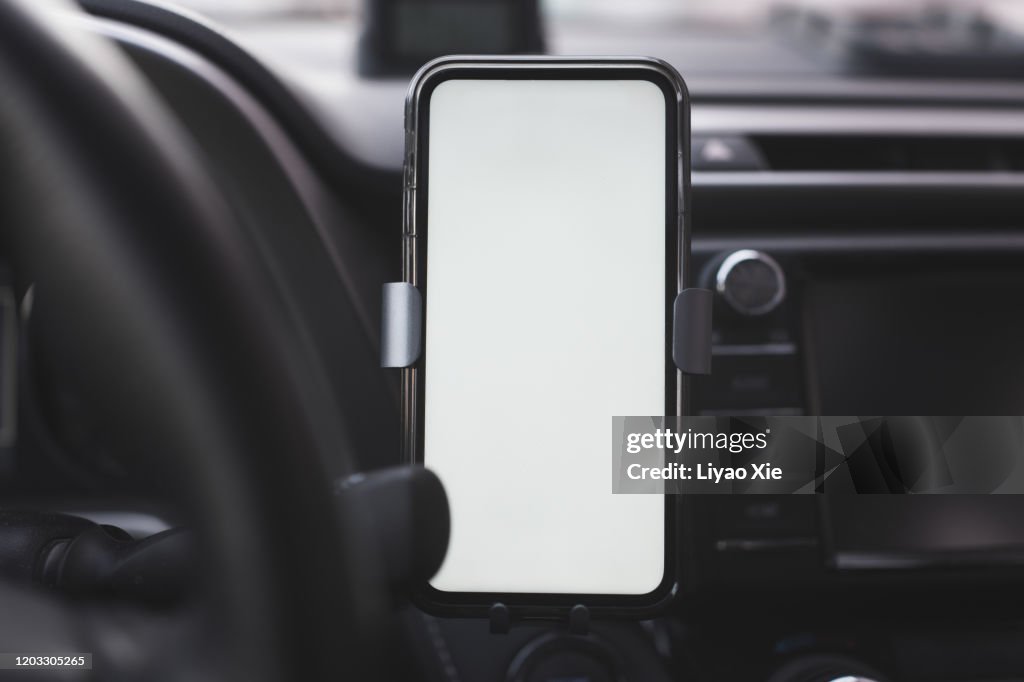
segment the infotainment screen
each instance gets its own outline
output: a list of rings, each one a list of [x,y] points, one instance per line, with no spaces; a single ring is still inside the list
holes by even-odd
[[[916,415],[1024,415],[1024,317],[1018,313],[1024,297],[1024,278],[1018,272],[989,271],[877,273],[870,277],[830,277],[810,280],[804,292],[811,393],[817,396],[816,415]],[[822,501],[833,562],[842,569],[921,568],[941,564],[991,565],[1024,557],[1024,495],[910,496],[826,496]],[[973,444],[979,448],[991,434],[978,434]],[[1000,427],[1014,429],[1014,420],[1002,420]]]
[[[891,274],[863,277],[811,279],[804,290],[810,363],[808,374],[818,404],[810,406],[816,415],[1024,415],[1024,317],[1020,312],[1024,294],[1024,275],[1012,272],[946,272]]]

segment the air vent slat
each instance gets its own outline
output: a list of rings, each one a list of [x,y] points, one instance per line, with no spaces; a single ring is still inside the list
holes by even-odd
[[[778,171],[956,171],[996,172],[1024,170],[1024,138],[893,136],[756,135],[751,139],[762,153],[768,168]]]

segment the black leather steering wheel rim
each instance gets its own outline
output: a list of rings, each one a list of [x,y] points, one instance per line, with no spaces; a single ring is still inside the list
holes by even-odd
[[[25,2],[0,2],[0,176],[8,179],[0,198],[3,250],[20,285],[33,284],[36,304],[73,336],[62,345],[70,380],[87,393],[98,416],[117,432],[119,440],[185,491],[191,516],[204,542],[213,618],[217,624],[220,674],[250,680],[340,678],[373,679],[373,630],[388,601],[369,557],[353,551],[353,535],[336,509],[328,481],[349,472],[345,426],[324,383],[304,356],[301,340],[275,315],[275,293],[240,235],[239,227],[189,150],[189,143],[124,60],[110,47],[71,29],[57,31]]]

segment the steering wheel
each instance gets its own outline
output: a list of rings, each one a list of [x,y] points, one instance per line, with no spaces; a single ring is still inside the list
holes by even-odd
[[[173,618],[126,607],[104,608],[94,602],[74,604],[0,584],[0,638],[7,649],[95,651],[94,674],[105,679],[374,679],[380,646],[376,635],[393,606],[382,568],[360,540],[359,520],[344,515],[329,482],[352,472],[345,423],[301,336],[284,322],[275,290],[235,218],[177,126],[139,76],[111,45],[54,21],[28,1],[0,3],[0,213],[4,254],[22,291],[31,282],[35,306],[59,335],[62,378],[88,397],[92,413],[140,463],[181,493],[203,557],[204,600]]]

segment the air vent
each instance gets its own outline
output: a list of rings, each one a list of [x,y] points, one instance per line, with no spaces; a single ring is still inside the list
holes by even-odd
[[[955,171],[991,172],[1024,170],[1024,138],[891,136],[754,135],[751,139],[762,154],[768,169],[779,171]]]

